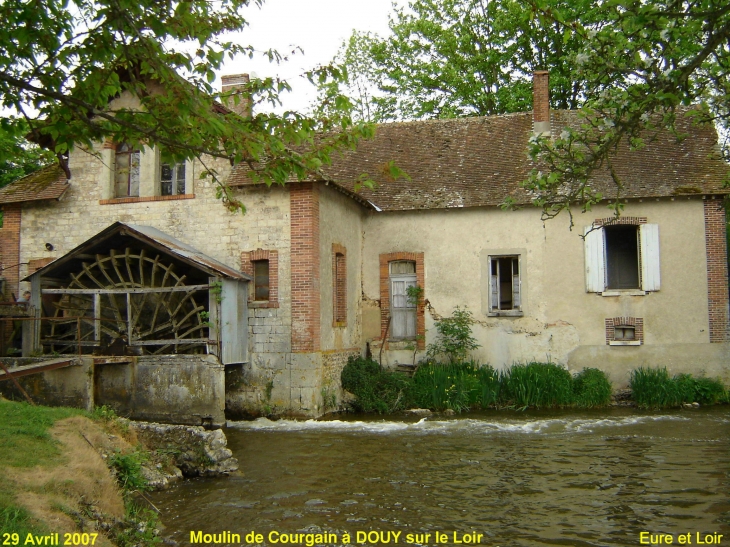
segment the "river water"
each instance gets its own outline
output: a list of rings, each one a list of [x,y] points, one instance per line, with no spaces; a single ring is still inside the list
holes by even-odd
[[[578,412],[572,411],[471,413],[455,417],[431,416],[425,419],[377,419],[357,417],[322,421],[260,420],[230,423],[224,432],[243,472],[239,477],[187,480],[151,497],[161,511],[166,534],[183,545],[191,544],[190,531],[217,534],[227,530],[241,535],[241,541],[226,541],[231,544],[302,545],[304,541],[285,544],[277,534],[331,531],[341,543],[345,532],[352,534],[350,543],[391,544],[458,545],[458,541],[505,547],[556,545],[585,546],[640,545],[663,533],[663,543],[730,546],[730,410],[728,406],[693,410],[653,412],[624,409]],[[377,540],[358,533],[381,532]],[[247,538],[252,531],[264,538]]]

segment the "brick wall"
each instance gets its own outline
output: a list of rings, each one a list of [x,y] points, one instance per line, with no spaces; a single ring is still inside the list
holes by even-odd
[[[291,306],[292,352],[313,352],[320,350],[320,273],[319,206],[319,186],[313,183],[300,183],[290,185],[291,237]]]
[[[711,344],[730,340],[729,332],[730,324],[728,306],[728,261],[726,231],[726,214],[721,200],[709,199],[704,201],[705,235],[707,262],[708,301],[709,317],[709,335]]]
[[[533,117],[534,122],[547,122],[550,120],[549,105],[549,75],[548,71],[535,71],[533,75],[533,108],[534,112]]]
[[[20,274],[20,240],[21,204],[8,204],[3,207],[3,217],[2,228],[0,228],[0,258],[2,270],[1,274],[6,280],[5,292],[1,299],[7,301],[11,300],[13,293],[17,298],[20,294],[19,284]]]
[[[390,314],[390,300],[389,263],[395,261],[413,261],[416,265],[416,284],[424,290],[424,295],[418,304],[416,310],[416,322],[417,344],[418,349],[425,349],[425,305],[424,307],[425,296],[424,254],[411,252],[393,252],[379,255],[380,281],[381,317],[381,332],[386,333],[386,337],[390,335],[386,331],[388,324],[388,318]]]

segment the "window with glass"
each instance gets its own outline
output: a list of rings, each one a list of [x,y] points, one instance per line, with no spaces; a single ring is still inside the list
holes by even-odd
[[[186,175],[185,162],[173,163],[169,162],[161,164],[160,182],[161,186],[161,195],[182,195],[186,193],[186,188],[185,179]]]
[[[117,145],[115,153],[115,169],[114,173],[115,193],[115,197],[139,197],[140,175],[140,151],[125,143]]]
[[[412,261],[394,261],[389,263],[391,309],[391,326],[390,331],[392,339],[415,339],[417,332],[416,318],[417,302],[408,295],[408,287],[417,287],[416,264]]]
[[[268,301],[269,299],[270,288],[269,273],[269,260],[258,260],[253,261],[254,279],[254,301]]]

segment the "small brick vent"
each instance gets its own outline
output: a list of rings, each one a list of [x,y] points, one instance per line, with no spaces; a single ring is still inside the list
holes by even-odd
[[[605,318],[606,345],[611,345],[611,343],[624,342],[637,342],[637,345],[643,345],[644,341],[644,337],[643,318],[626,317]],[[633,338],[628,339],[618,333],[633,330]]]
[[[269,264],[269,302],[251,302],[252,307],[279,308],[278,293],[278,250],[266,250],[258,249],[254,251],[245,251],[241,253],[241,271],[253,277],[254,275],[254,268],[253,264],[255,261],[268,260]]]

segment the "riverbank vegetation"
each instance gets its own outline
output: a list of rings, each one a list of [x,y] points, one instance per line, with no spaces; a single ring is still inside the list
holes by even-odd
[[[730,393],[722,383],[717,379],[702,377],[696,378],[689,374],[680,374],[670,377],[666,368],[646,368],[640,367],[631,373],[630,385],[635,403],[642,408],[662,408],[679,406],[683,404],[696,403],[703,405],[710,405],[729,401]]]
[[[548,408],[567,407],[590,408],[606,406],[610,403],[612,388],[604,372],[596,369],[586,369],[573,377],[564,367],[550,363],[537,363],[517,364],[500,372],[487,365],[481,366],[474,361],[441,363],[431,361],[421,364],[411,378],[399,372],[381,368],[377,362],[361,358],[352,358],[342,371],[342,387],[356,396],[351,405],[355,411],[385,413],[415,408],[426,408],[439,411],[450,410],[461,412],[471,409],[504,408]]]
[[[459,413],[470,409],[583,408],[596,408],[610,406],[613,391],[612,386],[605,373],[599,369],[587,368],[573,376],[565,367],[552,363],[538,363],[516,364],[502,371],[497,371],[489,365],[482,366],[472,361],[444,364],[431,361],[422,363],[411,378],[400,372],[383,368],[375,361],[362,358],[351,358],[342,373],[342,387],[356,396],[350,404],[353,410],[361,412],[389,413],[414,408],[424,408],[437,411],[452,410]],[[682,374],[670,377],[665,369],[639,368],[631,373],[632,401],[641,408],[669,408],[691,403],[706,405],[728,402],[729,392],[719,380]]]
[[[0,399],[0,459],[4,466],[4,472],[0,477],[0,533],[18,533],[23,542],[29,533],[37,534],[98,531],[97,546],[116,545],[120,547],[154,544],[157,540],[155,515],[135,502],[135,496],[147,488],[140,464],[146,453],[137,444],[133,433],[106,408],[90,413],[77,409],[35,406]]]

